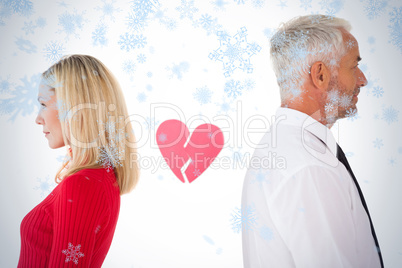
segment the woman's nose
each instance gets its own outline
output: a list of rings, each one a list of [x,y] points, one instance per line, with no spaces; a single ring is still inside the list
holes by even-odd
[[[39,124],[37,125],[42,125],[43,124],[43,120],[41,116],[39,115],[41,114],[38,114],[35,120],[35,123]]]

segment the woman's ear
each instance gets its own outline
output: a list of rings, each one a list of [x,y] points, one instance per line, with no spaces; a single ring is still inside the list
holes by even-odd
[[[323,90],[326,90],[328,87],[330,79],[330,70],[326,67],[324,63],[320,61],[314,63],[311,67],[310,71],[310,75],[312,82],[316,88]]]

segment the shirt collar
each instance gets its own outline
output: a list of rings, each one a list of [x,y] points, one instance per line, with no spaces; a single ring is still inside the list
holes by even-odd
[[[324,125],[308,115],[300,111],[288,108],[278,107],[276,114],[276,119],[280,121],[281,124],[291,125],[299,127],[306,131],[307,131],[315,136],[319,139],[328,147],[332,154],[336,157],[337,153],[337,143],[330,129]]]

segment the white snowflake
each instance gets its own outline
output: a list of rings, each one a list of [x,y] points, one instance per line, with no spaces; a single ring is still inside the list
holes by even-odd
[[[221,11],[225,10],[225,5],[229,3],[223,0],[215,0],[210,3],[213,4],[215,8],[215,10],[221,10]]]
[[[29,54],[35,53],[37,52],[36,47],[31,41],[24,39],[20,37],[19,39],[18,37],[16,41],[15,42],[19,50],[24,51]]]
[[[44,50],[44,53],[46,58],[49,62],[54,63],[58,61],[60,59],[64,52],[64,48],[63,44],[55,41],[50,41],[46,46]]]
[[[193,95],[195,100],[197,100],[201,105],[206,104],[211,102],[211,99],[213,92],[205,86],[201,88],[197,88],[195,93]]]
[[[37,178],[37,182],[40,184],[33,189],[36,190],[40,190],[40,194],[41,198],[46,197],[44,196],[48,195],[55,185],[52,182],[49,177],[48,175],[47,177],[43,179],[41,178]]]
[[[114,5],[116,2],[117,1],[113,0],[110,2],[106,2],[106,0],[102,0],[103,4],[103,6],[101,7],[97,7],[94,9],[102,11],[103,15],[102,14],[102,19],[104,19],[107,15],[113,21],[115,21],[114,13],[117,12],[121,12],[121,9],[119,8],[115,8]]]
[[[398,117],[399,111],[394,108],[391,106],[388,107],[383,109],[382,119],[388,123],[389,124],[393,123],[398,121]]]
[[[173,18],[169,18],[162,21],[162,22],[166,27],[167,29],[171,31],[176,29],[177,28],[177,24],[176,20],[172,19]]]
[[[198,12],[198,8],[194,7],[194,0],[188,0],[190,1],[182,0],[181,1],[181,5],[177,7],[176,6],[176,10],[180,12],[180,19],[189,18],[191,21],[193,18],[194,13]]]
[[[118,166],[122,166],[122,159],[125,153],[125,148],[120,148],[121,142],[124,142],[123,137],[125,136],[124,127],[116,127],[116,122],[110,119],[104,124],[101,120],[99,123],[100,131],[99,136],[103,136],[105,133],[106,140],[106,144],[102,146],[98,146],[99,153],[99,157],[97,162],[109,170],[111,167],[115,168]]]
[[[0,2],[2,5],[3,6],[9,8],[11,12],[20,14],[21,15],[29,17],[33,12],[33,4],[31,1],[27,0],[12,0],[4,1],[4,0]]]
[[[135,47],[135,38],[133,34],[125,33],[124,35],[120,35],[120,39],[118,42],[119,45],[121,50],[125,50],[128,52],[132,49],[136,48]]]
[[[164,133],[162,133],[158,135],[158,141],[162,143],[166,142],[167,140],[167,135]]]
[[[269,241],[273,239],[273,233],[272,229],[266,226],[263,226],[259,228],[259,234],[261,238],[267,241]]]
[[[327,103],[325,106],[325,111],[328,113],[332,112],[334,109],[334,105],[331,103]]]
[[[254,177],[251,181],[252,184],[257,183],[261,184],[264,183],[269,183],[268,179],[267,181],[267,176],[268,176],[270,172],[269,170],[264,170],[260,169],[257,171],[253,171],[253,175]]]
[[[394,7],[390,13],[389,14],[391,18],[390,19],[390,23],[391,23],[388,27],[390,30],[390,35],[391,37],[389,41],[391,43],[394,45],[402,52],[402,26],[401,28],[402,22],[402,7],[396,8]]]
[[[155,13],[160,5],[159,1],[157,0],[134,0],[130,2],[132,3],[131,8],[135,13],[146,17],[151,13]]]
[[[253,7],[258,9],[263,8],[265,4],[265,0],[252,0],[252,3]]]
[[[235,2],[239,5],[241,4],[245,4],[245,0],[232,0]]]
[[[99,24],[96,28],[92,33],[92,35],[93,45],[96,46],[100,45],[102,47],[108,44],[108,40],[105,35],[106,35],[107,31],[107,26],[103,24]]]
[[[42,17],[39,17],[36,21],[36,26],[40,28],[44,28],[47,24],[46,19]]]
[[[353,121],[359,118],[357,111],[357,109],[349,108],[346,112],[346,116],[348,120]]]
[[[68,249],[66,249],[62,250],[62,253],[66,255],[65,263],[67,263],[71,261],[78,265],[79,258],[81,258],[85,256],[81,251],[80,253],[81,247],[81,246],[79,243],[75,248],[74,245],[72,243],[68,243]]]
[[[372,20],[379,17],[384,11],[387,5],[387,1],[381,0],[366,0],[365,7],[364,5],[364,10],[367,16],[370,20]]]
[[[135,62],[133,60],[129,60],[129,59],[125,61],[124,60],[123,67],[124,72],[130,75],[133,75],[135,71],[136,67]]]
[[[159,122],[160,121],[155,120],[154,116],[153,118],[149,117],[146,117],[145,124],[146,129],[149,130],[154,130],[157,124],[158,126]]]
[[[137,61],[142,64],[143,63],[147,62],[146,61],[146,57],[145,54],[142,53],[137,56]]]
[[[193,172],[193,174],[196,178],[197,177],[201,175],[201,173],[199,169],[195,169]]]
[[[339,99],[339,92],[336,90],[332,90],[328,92],[327,99],[330,103],[338,103]]]
[[[188,71],[190,66],[188,62],[181,62],[178,64],[173,64],[173,66],[171,67],[166,67],[166,70],[170,71],[170,75],[169,78],[171,78],[175,76],[180,80],[182,79],[184,73]]]
[[[224,91],[227,93],[228,97],[236,98],[241,95],[242,95],[243,86],[241,82],[231,79],[225,83],[225,86]]]
[[[340,99],[339,101],[339,105],[344,108],[346,108],[350,106],[352,102],[352,97],[345,94],[343,94]]]
[[[236,208],[233,212],[231,216],[232,216],[231,223],[232,221],[232,229],[235,233],[239,233],[242,229],[246,231],[251,230],[255,227],[257,216],[256,218],[256,213],[255,209],[251,206],[242,206],[242,208]]]
[[[249,59],[255,54],[261,50],[261,47],[256,43],[251,44],[247,42],[247,30],[244,26],[240,31],[232,37],[221,31],[217,32],[220,42],[220,47],[212,53],[210,53],[209,58],[213,60],[222,62],[224,71],[224,76],[227,77],[231,76],[236,69],[240,69],[248,73],[253,73],[253,67]]]
[[[373,141],[374,147],[374,148],[378,148],[379,149],[383,146],[383,142],[382,139],[377,138]]]
[[[396,164],[396,158],[392,157],[388,159],[389,164],[393,166]]]
[[[78,38],[79,36],[77,31],[83,29],[84,22],[86,22],[85,18],[84,20],[85,11],[79,15],[76,10],[72,13],[66,12],[58,16],[58,25],[62,27],[60,28],[58,32],[62,32],[66,33],[66,39],[67,39],[72,35],[73,35]]]
[[[372,92],[373,96],[379,98],[383,96],[384,91],[382,87],[378,86],[377,86],[373,88]]]
[[[34,74],[29,79],[26,75],[25,77],[19,80],[24,84],[16,86],[15,90],[9,91],[8,94],[12,97],[4,99],[0,99],[0,115],[5,114],[12,114],[9,120],[14,121],[19,113],[23,116],[31,114],[34,110],[36,106],[37,100],[37,91],[41,78],[41,74]]]
[[[145,93],[143,92],[142,92],[138,94],[137,97],[138,102],[139,102],[141,103],[146,101],[147,97]]]
[[[300,7],[304,8],[305,10],[306,12],[307,10],[307,9],[312,7],[311,2],[313,1],[311,0],[300,0]]]
[[[226,114],[226,116],[229,112],[230,111],[234,111],[234,110],[231,106],[232,101],[231,103],[228,99],[229,98],[223,97],[222,98],[222,102],[215,103],[215,105],[217,105],[219,109],[220,110],[216,113],[219,114]]]
[[[129,15],[127,21],[127,25],[129,29],[134,31],[137,32],[138,32],[144,29],[147,24],[146,16],[145,18],[144,15],[140,14],[132,13],[130,14]]]
[[[30,21],[28,22],[24,22],[24,27],[22,29],[25,33],[25,35],[34,34],[34,33],[36,26],[33,22],[34,21]]]

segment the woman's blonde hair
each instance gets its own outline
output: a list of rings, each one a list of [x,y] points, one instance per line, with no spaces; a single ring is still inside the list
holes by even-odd
[[[83,169],[98,168],[112,168],[115,174],[120,191],[120,195],[130,192],[138,182],[139,172],[136,149],[135,138],[129,117],[123,93],[117,80],[108,68],[96,58],[86,55],[72,55],[64,57],[42,74],[43,78],[50,87],[54,88],[57,101],[57,106],[65,145],[70,145],[72,157],[59,168],[54,180],[58,183],[63,179]]]

